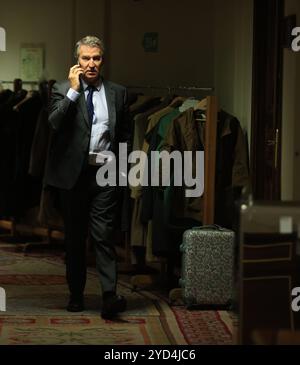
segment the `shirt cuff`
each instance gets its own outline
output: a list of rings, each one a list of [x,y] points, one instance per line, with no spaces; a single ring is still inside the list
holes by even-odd
[[[73,89],[71,88],[70,88],[67,94],[67,96],[71,101],[76,102],[80,95],[80,93],[79,93]]]

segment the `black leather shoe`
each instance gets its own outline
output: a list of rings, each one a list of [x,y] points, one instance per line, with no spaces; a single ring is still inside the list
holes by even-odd
[[[70,298],[70,300],[67,307],[67,311],[72,312],[80,312],[84,311],[84,302],[83,298]]]
[[[103,319],[105,319],[109,320],[115,317],[119,312],[123,312],[126,310],[127,304],[126,300],[123,296],[117,295],[114,293],[104,293],[103,298],[103,305],[101,315]]]

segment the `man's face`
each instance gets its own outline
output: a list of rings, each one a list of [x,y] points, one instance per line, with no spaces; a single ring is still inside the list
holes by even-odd
[[[97,47],[93,47],[82,45],[79,49],[78,61],[83,70],[83,79],[89,84],[95,83],[100,78],[100,72],[102,64],[102,53],[101,49]]]

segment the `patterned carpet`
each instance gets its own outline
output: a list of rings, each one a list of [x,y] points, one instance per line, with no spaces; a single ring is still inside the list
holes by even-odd
[[[16,252],[16,245],[1,243],[0,248],[0,286],[6,290],[6,312],[0,312],[0,344],[4,345],[58,345],[62,344],[75,345],[193,345],[205,344],[224,345],[232,344],[232,320],[228,312],[204,311],[188,311],[183,307],[170,307],[164,299],[153,293],[146,291],[134,292],[125,277],[120,276],[118,292],[126,297],[128,302],[128,310],[117,319],[113,321],[105,321],[101,319],[100,314],[101,303],[100,288],[97,274],[94,269],[89,269],[85,297],[86,311],[81,314],[72,314],[65,311],[68,295],[65,279],[65,267],[63,262],[62,255],[49,255],[34,253],[26,256],[20,252]]]

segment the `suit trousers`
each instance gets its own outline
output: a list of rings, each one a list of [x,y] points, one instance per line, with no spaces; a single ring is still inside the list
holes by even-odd
[[[83,295],[86,282],[86,243],[88,238],[94,247],[96,256],[96,267],[100,277],[102,292],[112,291],[116,291],[117,279],[116,250],[114,246],[113,237],[118,197],[118,187],[101,187],[97,185],[96,179],[96,175],[98,168],[94,166],[87,166],[83,170],[75,186],[70,190],[60,190],[60,199],[65,230],[66,262],[66,277],[70,292],[73,297],[77,297]]]

